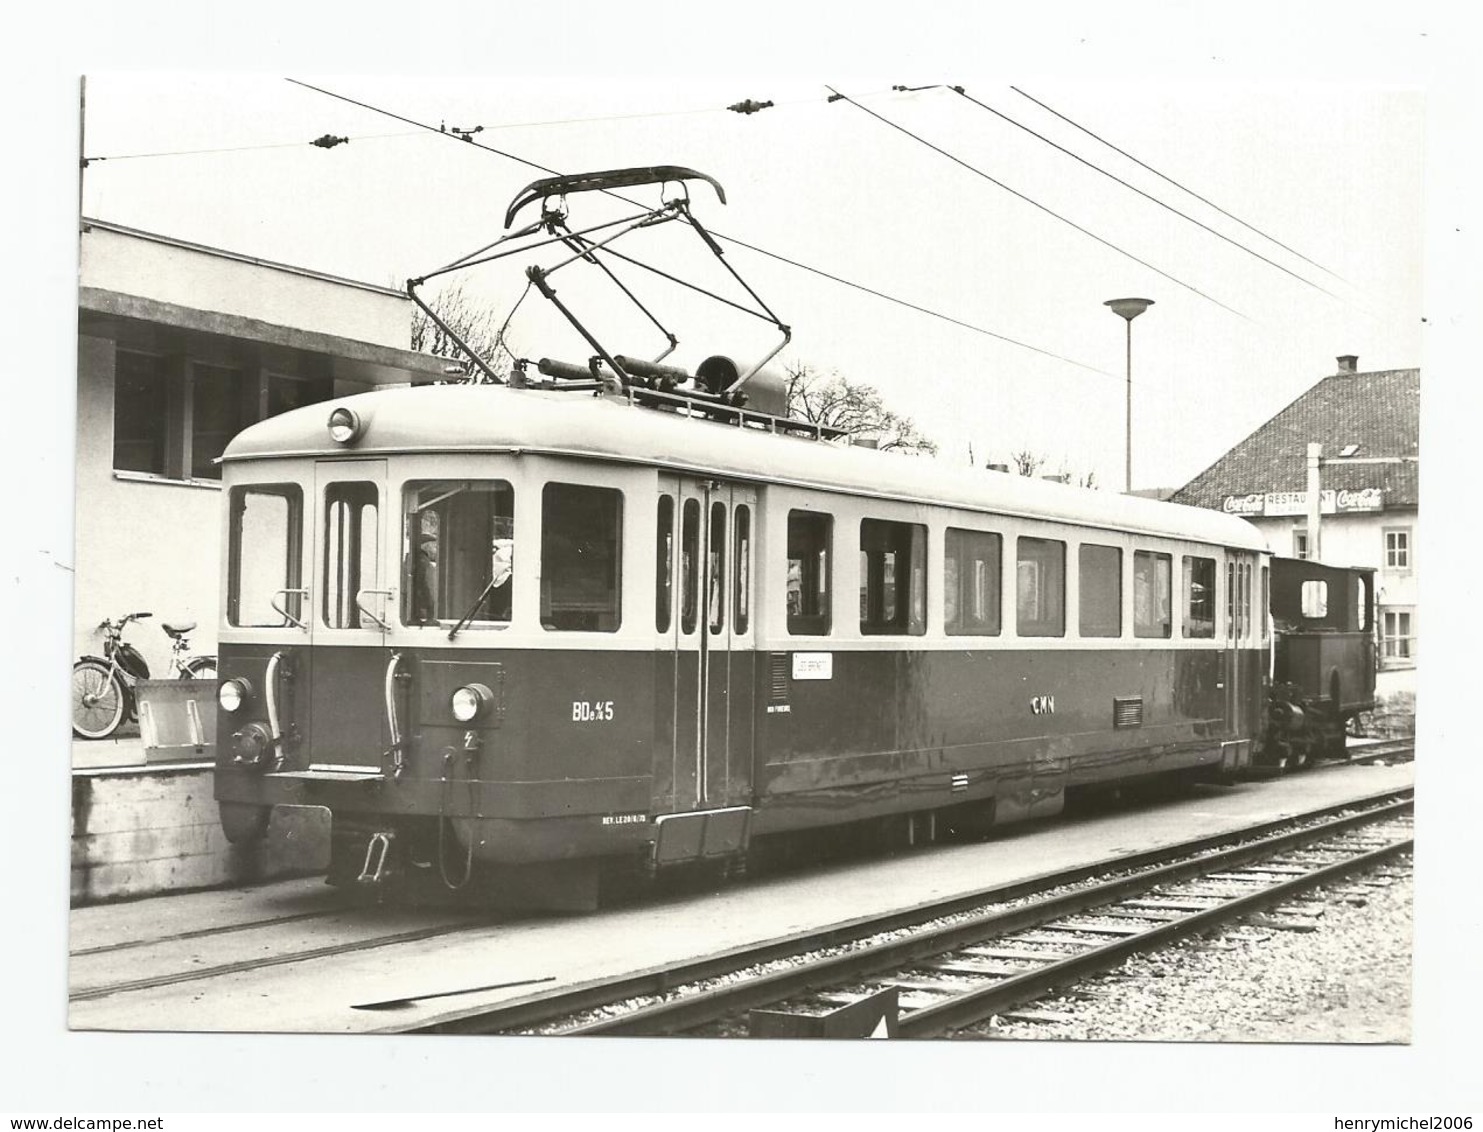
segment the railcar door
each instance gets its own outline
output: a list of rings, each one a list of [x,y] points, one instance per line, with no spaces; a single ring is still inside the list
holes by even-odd
[[[659,635],[658,728],[655,759],[656,805],[674,812],[714,810],[750,804],[754,714],[752,708],[755,653],[752,564],[756,490],[724,481],[661,476],[656,542],[656,630]],[[668,743],[662,737],[666,722],[671,730]]]
[[[1256,620],[1252,607],[1253,588],[1252,584],[1253,564],[1249,556],[1228,554],[1226,565],[1226,598],[1224,680],[1224,718],[1226,733],[1235,735],[1243,733],[1246,700],[1252,691],[1251,681],[1255,673],[1247,671],[1247,659],[1254,646],[1250,639],[1255,630]]]
[[[390,547],[398,545],[395,509],[387,496],[387,468],[385,460],[321,461],[316,465],[312,599],[306,616],[313,664],[307,675],[307,695],[298,708],[301,727],[307,726],[312,736],[306,747],[311,770],[355,773],[383,769],[383,757],[392,744],[386,699],[396,688],[387,641],[390,618],[395,615],[395,575],[386,562]]]

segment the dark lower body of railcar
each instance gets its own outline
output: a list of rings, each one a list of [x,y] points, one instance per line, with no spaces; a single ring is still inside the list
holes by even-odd
[[[1247,768],[1266,716],[1265,655],[1256,650],[1133,649],[740,651],[392,650],[386,648],[223,645],[220,677],[243,680],[247,693],[237,712],[220,712],[216,793],[228,837],[246,841],[263,834],[273,805],[323,806],[332,812],[331,880],[347,885],[417,885],[528,905],[591,906],[603,867],[742,862],[756,838],[876,819],[930,819],[986,826],[1054,814],[1072,789],[1170,774],[1224,778]],[[451,703],[458,689],[478,689],[476,718],[456,720]]]

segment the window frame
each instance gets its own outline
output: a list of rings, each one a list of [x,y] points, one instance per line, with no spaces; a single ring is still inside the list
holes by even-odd
[[[1159,640],[1173,639],[1174,610],[1173,591],[1173,555],[1169,552],[1135,548],[1133,556],[1133,593],[1134,599],[1133,634],[1136,639]],[[1140,568],[1141,563],[1153,563],[1155,567],[1154,580],[1158,579],[1157,565],[1162,562],[1165,567],[1162,591],[1163,605],[1167,616],[1161,625],[1141,619],[1138,603]],[[1156,602],[1159,595],[1150,591],[1152,599]]]
[[[234,629],[281,629],[304,621],[305,594],[299,591],[303,589],[304,488],[296,482],[276,481],[270,483],[235,484],[228,493],[228,548],[227,593],[224,608],[226,625]],[[251,494],[284,498],[288,509],[285,517],[284,586],[268,596],[284,593],[286,615],[277,623],[244,623],[240,621],[241,602],[243,533],[241,520],[246,508],[245,498]]]
[[[1412,526],[1391,526],[1382,528],[1382,567],[1384,572],[1392,574],[1409,574],[1414,568],[1412,546]],[[1392,546],[1392,537],[1400,539],[1400,545]],[[1397,557],[1401,561],[1394,561]]]
[[[1015,551],[1015,584],[1016,636],[1023,638],[1064,638],[1067,634],[1066,619],[1067,589],[1067,544],[1065,540],[1033,535],[1017,535]],[[1058,568],[1054,573],[1056,601],[1055,608],[1049,615],[1045,614],[1043,579],[1037,576],[1034,598],[1042,614],[1028,619],[1023,606],[1025,566],[1043,566],[1050,559],[1025,556],[1024,550],[1035,545],[1056,549]]]
[[[860,611],[859,629],[861,636],[923,636],[926,632],[928,550],[926,524],[865,517],[858,523],[862,607]],[[889,583],[885,577],[888,565],[892,576]]]
[[[784,567],[785,624],[789,636],[830,636],[832,631],[834,557],[833,552],[834,515],[829,512],[792,508],[786,514]],[[799,591],[801,608],[796,612],[788,606],[790,576],[794,560],[800,563]],[[804,594],[810,594],[820,607],[817,611],[804,612]],[[795,533],[801,538],[806,533],[809,537],[809,546],[799,546],[800,555],[795,559]],[[805,531],[805,527],[818,527],[816,531]],[[812,560],[813,570],[805,565]],[[822,579],[822,588],[815,584]]]
[[[942,583],[944,598],[944,634],[950,636],[983,636],[998,637],[1003,634],[1004,572],[1004,538],[1001,532],[948,526],[945,530]],[[973,564],[992,562],[991,576],[986,579],[991,585],[990,599],[985,601],[985,617],[972,618],[967,614],[978,578],[963,569],[965,564]],[[981,541],[993,543],[993,558],[974,553],[964,556],[963,550],[972,550],[971,543]],[[949,617],[947,606],[950,599],[954,602],[953,614]],[[948,574],[950,567],[955,576],[949,580]]]
[[[625,527],[626,494],[622,488],[611,485],[551,478],[540,485],[540,527],[538,576],[540,580],[538,600],[538,615],[543,631],[557,633],[589,632],[613,634],[621,631],[623,622]],[[607,514],[611,516],[612,530],[611,551],[605,565],[611,572],[610,584],[605,587],[612,602],[593,611],[600,620],[610,618],[609,624],[570,626],[555,624],[553,540],[556,526],[551,520],[558,510],[552,497],[553,491],[585,492],[607,496],[613,505]]]
[[[1216,625],[1218,609],[1217,590],[1219,573],[1217,560],[1213,557],[1195,554],[1182,554],[1181,559],[1182,600],[1181,607],[1181,634],[1183,639],[1196,640],[1212,640],[1216,638]],[[1208,617],[1196,617],[1194,601],[1194,587],[1198,580],[1191,570],[1196,563],[1204,563],[1208,568],[1205,604],[1208,609]]]
[[[1078,544],[1077,568],[1078,620],[1078,636],[1088,639],[1120,639],[1123,635],[1124,612],[1123,608],[1124,588],[1123,569],[1124,555],[1122,547],[1103,543],[1083,542]],[[1109,552],[1115,565],[1111,575],[1115,582],[1115,596],[1111,607],[1116,620],[1109,632],[1106,625],[1088,627],[1087,614],[1089,604],[1088,600],[1087,581],[1089,577],[1107,578],[1105,569],[1088,570],[1088,551],[1095,552]]]
[[[444,530],[444,523],[455,521],[447,510],[433,511],[434,507],[467,490],[473,490],[476,494],[507,495],[509,499],[509,515],[490,515],[491,523],[502,519],[508,522],[509,538],[512,543],[520,530],[517,526],[517,488],[513,479],[502,477],[470,477],[454,478],[425,475],[401,483],[400,518],[400,535],[403,554],[400,582],[399,616],[402,627],[409,629],[446,629],[465,614],[465,608],[458,608],[468,593],[459,594],[459,601],[449,597],[450,606],[445,617],[436,616],[445,591],[455,580],[451,571],[465,556],[450,552],[450,543],[466,537],[453,527]],[[431,536],[437,545],[438,557],[430,563],[438,571],[432,583],[438,592],[431,594],[433,615],[431,620],[416,619],[419,561],[422,543]],[[505,617],[473,617],[462,627],[461,632],[509,629],[516,616],[514,597],[515,578],[513,566],[508,590],[509,610]],[[454,490],[434,499],[416,512],[411,509],[415,493],[424,488],[438,485],[457,485]],[[437,518],[438,535],[428,536],[424,528],[424,516],[430,512]],[[488,609],[489,594],[474,613]],[[498,536],[491,531],[490,540]]]

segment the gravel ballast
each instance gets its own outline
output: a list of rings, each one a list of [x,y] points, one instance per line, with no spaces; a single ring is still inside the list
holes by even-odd
[[[1410,1039],[1412,914],[1412,878],[1361,876],[1309,893],[1268,913],[1130,960],[1115,971],[1093,978],[1062,995],[1051,995],[956,1035],[960,1038],[1285,1042],[1407,1043]],[[1317,916],[1291,914],[1285,909],[1322,913]]]

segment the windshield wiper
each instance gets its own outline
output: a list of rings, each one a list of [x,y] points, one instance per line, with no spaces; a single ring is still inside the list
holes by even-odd
[[[458,632],[467,625],[492,592],[498,582],[493,577],[466,613],[455,625],[448,634],[448,640],[452,641]]]

